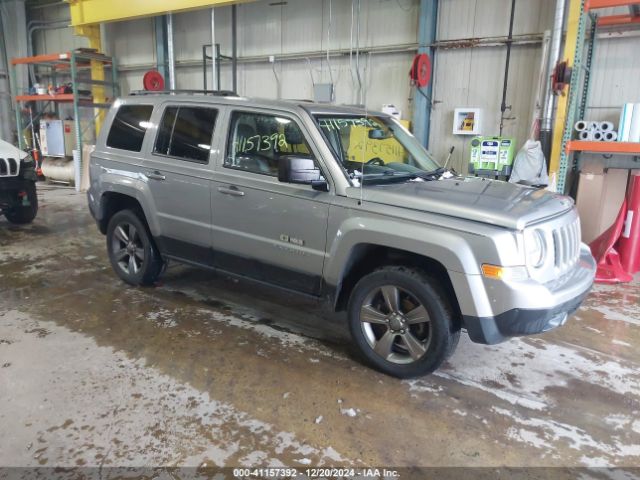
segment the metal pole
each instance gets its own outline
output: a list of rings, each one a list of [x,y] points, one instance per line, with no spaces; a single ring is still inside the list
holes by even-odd
[[[435,48],[431,46],[436,43],[438,5],[438,1],[434,0],[420,0],[418,48],[418,53],[429,53],[433,65],[435,54]],[[414,95],[413,122],[413,132],[422,145],[429,146],[430,122],[432,103],[434,69],[432,69],[432,77],[427,86],[420,92],[416,91]]]
[[[217,85],[219,81],[216,69],[217,59],[216,51],[215,30],[215,8],[211,8],[210,18],[211,26],[211,41],[212,49],[211,47],[212,63],[212,90],[215,90]]]
[[[545,158],[549,159],[551,151],[551,135],[554,107],[554,103],[553,87],[551,79],[551,74],[560,57],[566,2],[565,0],[556,0],[556,5],[554,23],[549,51],[549,55],[546,70],[546,85],[540,132],[540,140]]]
[[[167,37],[167,25],[166,16],[159,16],[155,18],[156,51],[156,65],[157,69],[162,75],[166,82],[169,75],[167,61],[168,52]]]
[[[237,93],[237,5],[233,3],[232,8],[232,23],[231,27],[232,45],[232,91]]]
[[[0,138],[11,141],[12,132],[11,125],[13,82],[14,82],[12,73],[15,69],[10,66],[6,52],[6,48],[4,39],[4,35],[0,35]],[[4,31],[2,19],[0,13],[0,31]]]
[[[512,107],[506,105],[510,61],[511,49],[513,37],[513,31],[515,8],[515,0],[512,0],[510,20],[508,37],[507,44],[507,49],[503,87],[501,107],[501,115],[499,131],[499,135],[502,136],[504,124],[504,118],[506,110]]]
[[[79,96],[76,90],[74,91],[73,104],[75,133],[76,139],[76,148],[73,156],[74,168],[74,180],[76,193],[80,191],[82,164],[82,135],[79,105]],[[71,56],[71,65],[70,65],[72,85],[77,89],[77,60],[75,52],[72,51]]]
[[[570,84],[558,97],[553,129],[553,139],[549,164],[549,174],[551,179],[556,175],[557,192],[564,193],[565,184],[569,155],[566,150],[566,143],[571,138],[575,114],[577,109],[578,95],[578,85],[581,75],[582,61],[586,21],[588,16],[584,11],[585,0],[570,0],[569,11],[567,19],[567,30],[563,56],[567,60],[567,64],[572,70]]]
[[[207,45],[205,44],[206,45],[202,45],[202,58],[203,80],[203,90],[207,90],[207,64],[206,66],[207,60],[206,49]]]
[[[16,124],[18,141],[18,145],[21,150],[25,150],[25,143],[23,137],[23,133],[21,108],[21,104],[16,100],[16,96],[20,93],[18,89],[16,70],[16,66],[12,64],[11,69],[11,82],[10,87],[13,95],[13,99],[15,103],[15,110]],[[34,137],[32,140],[32,145],[36,145],[36,140]],[[6,141],[11,141],[8,137]]]
[[[221,87],[220,84],[220,60],[221,56],[220,51],[220,44],[216,44],[215,47],[215,59],[214,57],[216,76],[216,85],[215,89],[219,91]]]
[[[174,44],[173,21],[173,16],[170,12],[167,16],[167,42],[169,74],[169,90],[176,90],[175,65]]]
[[[120,96],[120,86],[118,80],[118,67],[115,58],[111,57],[112,67],[111,73],[112,75],[112,82],[113,84],[112,89],[113,93],[112,100],[113,101]]]

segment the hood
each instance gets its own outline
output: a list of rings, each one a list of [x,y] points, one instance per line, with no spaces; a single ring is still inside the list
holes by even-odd
[[[362,193],[364,201],[461,218],[507,228],[521,230],[527,225],[565,212],[573,208],[573,200],[568,197],[546,191],[518,185],[502,181],[490,180],[477,177],[457,177],[433,181],[419,181],[374,185],[365,185]],[[347,188],[347,197],[360,198],[360,187]]]
[[[24,152],[16,147],[10,143],[0,139],[0,158],[13,158],[21,160],[28,156],[28,153]]]

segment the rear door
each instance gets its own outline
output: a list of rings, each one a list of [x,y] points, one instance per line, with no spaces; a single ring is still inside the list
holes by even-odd
[[[211,148],[215,127],[219,111],[215,106],[195,103],[173,103],[169,102],[156,109],[152,122],[156,129],[156,134],[152,144],[146,151],[150,151],[143,163],[143,173],[147,179],[157,213],[161,234],[157,241],[163,253],[200,264],[211,265],[211,181],[212,177],[211,164],[216,158],[212,157]]]
[[[331,193],[313,190],[310,185],[297,185],[278,182],[278,161],[288,154],[316,158],[316,153],[296,118],[289,114],[247,109],[230,111],[227,123],[226,146],[222,148],[224,156],[218,161],[212,186],[214,264],[220,269],[237,273],[294,290],[316,295],[320,292],[323,266],[325,255],[327,222]]]

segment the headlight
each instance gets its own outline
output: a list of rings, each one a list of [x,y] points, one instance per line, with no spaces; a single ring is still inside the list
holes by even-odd
[[[530,230],[525,232],[525,239],[526,261],[527,265],[537,268],[541,267],[545,261],[546,253],[546,243],[544,235],[541,230],[535,229],[537,230]]]

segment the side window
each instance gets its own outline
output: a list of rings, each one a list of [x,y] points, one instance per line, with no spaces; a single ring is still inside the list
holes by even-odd
[[[206,163],[208,161],[211,141],[217,115],[217,110],[205,107],[184,107],[172,106],[166,108],[159,126],[154,149],[154,153]]]
[[[224,167],[239,169],[271,176],[278,176],[278,164],[281,157],[288,155],[294,155],[301,157],[313,158],[310,148],[305,140],[301,130],[294,120],[285,117],[247,112],[233,112],[230,124],[230,131],[227,148],[227,153],[224,163]]]
[[[111,126],[107,139],[107,146],[114,148],[136,152],[140,152],[146,131],[149,126],[149,121],[153,109],[153,105],[123,105],[119,107]]]

